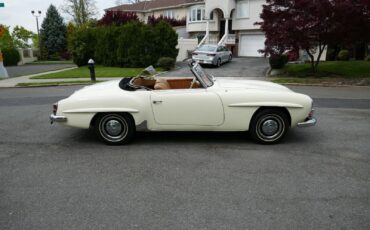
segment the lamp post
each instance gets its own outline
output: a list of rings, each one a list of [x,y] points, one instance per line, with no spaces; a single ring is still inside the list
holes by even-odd
[[[41,15],[42,12],[39,9],[36,14],[34,10],[31,11],[32,14],[36,19],[37,28],[38,38],[39,51],[39,55],[40,59],[42,59],[41,44],[41,40],[39,28],[39,24],[38,19]]]

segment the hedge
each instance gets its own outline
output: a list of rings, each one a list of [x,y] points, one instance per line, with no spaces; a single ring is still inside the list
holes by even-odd
[[[155,65],[160,57],[167,57],[176,58],[178,54],[177,45],[178,36],[171,26],[165,22],[161,22],[155,25],[147,25],[140,22],[133,21],[122,25],[105,26],[89,28],[82,28],[74,30],[69,36],[69,51],[73,58],[74,63],[79,66],[86,65],[89,59],[93,58],[97,64],[108,66],[127,67],[145,67],[151,65]]]
[[[20,55],[17,49],[13,48],[6,48],[2,49],[2,51],[4,60],[3,61],[5,66],[13,66],[17,65],[20,60]]]

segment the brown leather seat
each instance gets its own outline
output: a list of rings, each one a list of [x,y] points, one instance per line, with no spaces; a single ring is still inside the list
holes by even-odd
[[[162,79],[158,79],[155,84],[154,87],[155,90],[166,90],[171,89],[171,88],[168,82],[166,81],[168,80]]]

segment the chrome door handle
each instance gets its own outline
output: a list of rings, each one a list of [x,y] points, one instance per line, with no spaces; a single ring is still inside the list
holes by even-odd
[[[164,101],[159,100],[155,100],[154,99],[153,104],[160,104]]]

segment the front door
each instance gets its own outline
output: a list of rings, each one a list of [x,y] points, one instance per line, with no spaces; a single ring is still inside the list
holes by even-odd
[[[224,114],[222,102],[217,94],[213,92],[208,92],[204,89],[178,89],[174,90],[152,91],[151,98],[151,103],[155,121],[158,125],[190,125],[213,126],[217,126],[223,124],[224,120]]]

